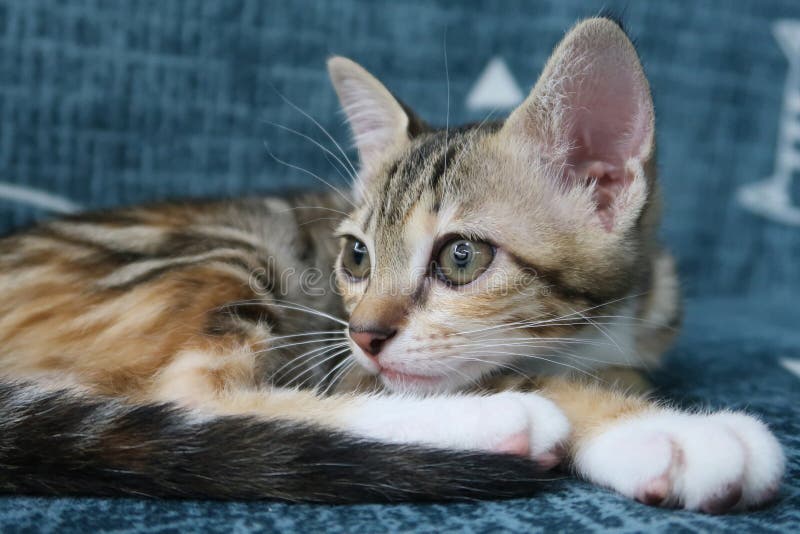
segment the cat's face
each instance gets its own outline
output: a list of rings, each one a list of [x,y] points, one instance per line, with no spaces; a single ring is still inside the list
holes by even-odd
[[[585,315],[629,294],[648,270],[642,259],[650,230],[643,212],[654,190],[643,170],[652,150],[653,115],[647,84],[632,45],[616,25],[602,20],[597,26],[570,33],[560,45],[528,99],[504,123],[484,124],[447,131],[430,129],[403,108],[377,80],[349,60],[331,59],[330,72],[354,131],[362,166],[356,191],[357,207],[341,226],[342,251],[335,267],[350,320],[350,336],[354,357],[391,389],[440,390],[461,388],[496,370],[530,368],[529,363],[557,358],[568,362],[569,343],[586,325]]]

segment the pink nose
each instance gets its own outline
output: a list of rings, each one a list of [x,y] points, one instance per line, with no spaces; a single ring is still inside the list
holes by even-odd
[[[375,328],[354,330],[351,326],[350,331],[350,336],[357,345],[368,355],[374,358],[378,356],[386,342],[396,334],[396,329],[387,330]]]

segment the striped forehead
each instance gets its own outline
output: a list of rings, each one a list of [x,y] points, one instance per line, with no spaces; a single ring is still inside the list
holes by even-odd
[[[438,131],[425,134],[414,140],[406,153],[386,166],[386,172],[372,192],[372,200],[364,221],[364,226],[367,231],[378,233],[382,231],[395,232],[402,226],[421,201],[426,201],[431,212],[436,213],[445,199],[446,192],[455,193],[461,189],[459,182],[463,177],[463,173],[458,172],[463,163],[463,156],[475,147],[477,138],[482,132],[473,127],[465,127],[448,131]]]

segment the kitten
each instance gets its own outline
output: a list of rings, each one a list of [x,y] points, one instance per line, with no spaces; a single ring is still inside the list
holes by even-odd
[[[21,492],[260,498],[333,502],[519,496],[532,491],[538,472],[563,463],[583,477],[649,504],[716,512],[758,506],[776,494],[785,464],[781,448],[764,424],[743,412],[687,413],[564,371],[585,370],[592,375],[656,364],[679,323],[679,299],[672,259],[655,241],[659,207],[654,161],[654,115],[648,84],[633,46],[616,23],[598,17],[581,22],[562,40],[526,101],[505,120],[442,131],[428,127],[364,69],[343,57],[329,60],[330,75],[353,130],[361,164],[352,198],[335,194],[142,207],[76,216],[37,227],[0,242],[0,365],[6,381],[0,391],[0,489]],[[325,290],[332,274],[340,291]]]

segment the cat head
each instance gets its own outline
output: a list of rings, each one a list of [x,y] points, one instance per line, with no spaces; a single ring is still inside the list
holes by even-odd
[[[586,327],[593,312],[634,293],[649,269],[648,249],[654,223],[655,184],[647,171],[654,149],[654,114],[648,84],[633,44],[616,23],[602,17],[579,22],[556,48],[529,97],[504,121],[443,130],[428,127],[361,66],[338,56],[329,61],[330,75],[352,130],[361,165],[354,194],[359,205],[339,227],[343,247],[335,268],[349,318],[349,331],[354,358],[391,389],[443,390],[460,388],[490,373],[556,357],[571,345],[558,343]]]

